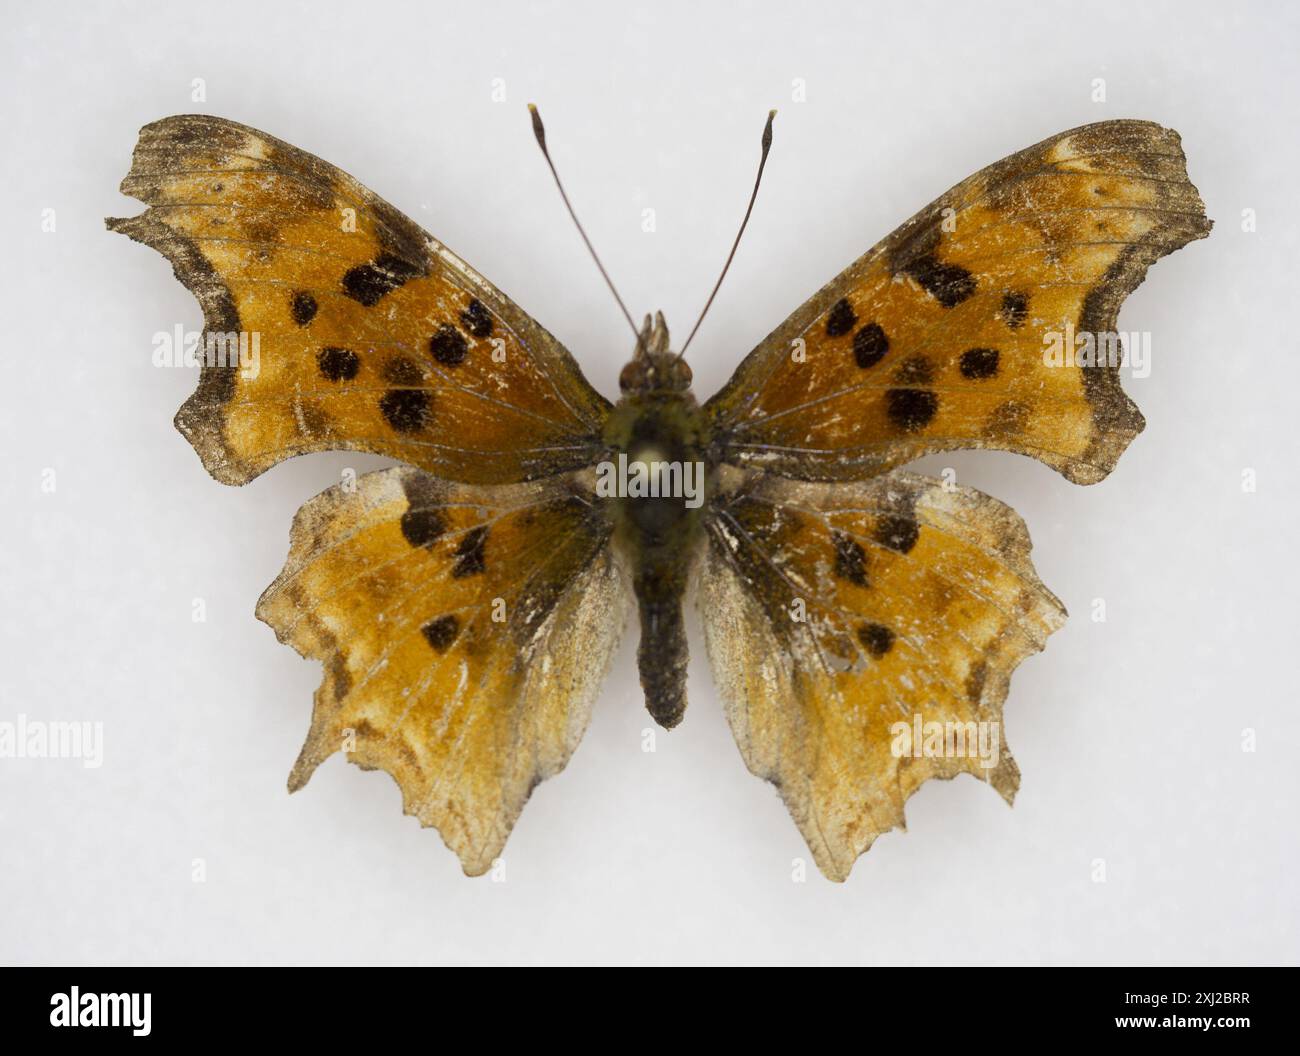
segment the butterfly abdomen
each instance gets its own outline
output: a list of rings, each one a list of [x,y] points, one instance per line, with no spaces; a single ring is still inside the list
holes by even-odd
[[[629,392],[611,414],[606,434],[610,458],[599,470],[605,480],[598,492],[612,501],[617,540],[631,569],[640,614],[641,636],[638,651],[638,667],[647,708],[657,723],[668,729],[680,722],[686,706],[685,682],[688,656],[682,609],[693,561],[703,539],[702,518],[706,494],[711,482],[702,453],[700,412],[693,397],[686,391]]]

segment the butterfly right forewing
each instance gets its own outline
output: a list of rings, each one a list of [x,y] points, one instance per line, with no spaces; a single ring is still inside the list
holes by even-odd
[[[760,344],[707,406],[720,459],[805,480],[859,480],[929,453],[960,448],[997,448],[1036,457],[1080,484],[1101,480],[1144,424],[1141,415],[1120,387],[1116,321],[1121,302],[1142,280],[1150,264],[1211,229],[1175,132],[1148,122],[1111,120],[1054,136],[972,176],[928,206],[830,282]]]

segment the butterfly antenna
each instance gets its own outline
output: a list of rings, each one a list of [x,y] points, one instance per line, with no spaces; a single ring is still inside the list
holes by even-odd
[[[604,280],[637,339],[639,349],[642,338],[628,310],[601,261],[577,216],[566,193],[546,145],[544,126],[538,108],[530,102],[527,107],[530,112],[535,137],[553,177],[565,206]]]
[[[772,124],[777,111],[773,110],[768,114],[761,141],[761,156],[755,183],[740,227],[720,275],[699,317],[678,354],[677,359],[682,358],[708,312],[734,258],[740,241],[752,213],[761,180],[772,142]]]

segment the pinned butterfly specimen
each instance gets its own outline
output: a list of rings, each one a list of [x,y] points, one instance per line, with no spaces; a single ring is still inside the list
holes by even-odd
[[[206,348],[252,334],[260,351],[258,367],[210,356],[175,422],[217,481],[242,485],[289,456],[339,448],[377,453],[403,464],[324,491],[296,515],[287,563],[256,609],[282,640],[325,666],[309,734],[288,782],[296,791],[334,751],[395,777],[407,812],[438,831],[471,876],[491,867],[536,783],[564,768],[582,735],[633,601],[640,617],[639,671],[650,715],[671,729],[686,709],[685,598],[697,594],[711,667],[748,769],[775,784],[825,876],[841,881],[878,835],[902,823],[904,802],[926,779],[969,772],[1012,800],[1020,777],[1000,730],[1011,671],[1063,623],[1064,609],[1035,575],[1021,518],[995,499],[899,468],[928,452],[988,447],[1034,456],[1079,484],[1104,479],[1144,421],[1120,385],[1115,357],[1044,356],[1054,333],[1099,343],[1114,335],[1119,306],[1154,261],[1211,229],[1174,132],[1144,121],[1104,121],[1051,137],[962,181],[834,278],[751,352],[719,393],[700,406],[661,316],[639,328],[616,405],[594,390],[561,343],[451,251],[343,172],[271,136],[220,118],[178,115],[143,128],[123,190],[150,208],[107,225],[162,252],[203,307]],[[996,766],[984,754],[900,749],[900,731],[920,723],[995,730]],[[768,117],[759,172],[772,140]],[[533,128],[550,164],[539,116]]]

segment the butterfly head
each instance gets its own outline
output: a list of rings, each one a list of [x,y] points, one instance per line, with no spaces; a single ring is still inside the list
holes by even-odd
[[[646,316],[636,344],[633,359],[621,370],[619,383],[624,394],[659,392],[685,392],[690,388],[693,376],[690,366],[670,350],[668,330],[661,312],[656,312],[652,323],[651,316]]]

